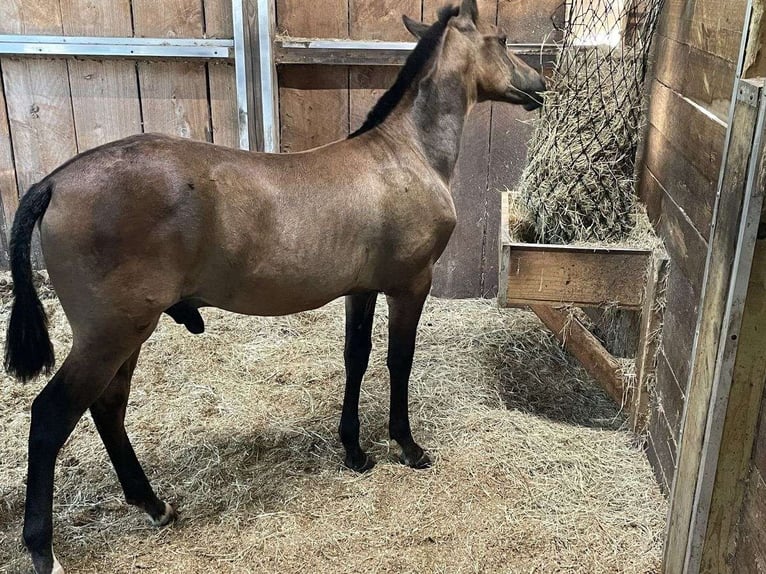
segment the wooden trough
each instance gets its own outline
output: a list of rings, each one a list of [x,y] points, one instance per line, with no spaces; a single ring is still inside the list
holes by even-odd
[[[503,193],[501,207],[498,304],[502,307],[529,307],[600,384],[612,398],[630,414],[633,428],[638,431],[644,430],[648,405],[647,382],[654,372],[656,354],[662,322],[662,309],[658,300],[660,284],[667,270],[667,259],[645,249],[517,243],[513,241],[509,228],[509,193]],[[641,314],[638,350],[635,360],[635,382],[628,381],[619,362],[577,316],[575,308],[601,308],[606,307],[637,311]]]

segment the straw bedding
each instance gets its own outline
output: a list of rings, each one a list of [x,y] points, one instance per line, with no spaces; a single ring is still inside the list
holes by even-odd
[[[362,442],[379,460],[373,471],[362,477],[344,469],[336,431],[343,389],[341,301],[319,310],[285,318],[245,317],[204,309],[208,332],[195,338],[166,318],[144,347],[132,388],[127,429],[159,495],[179,505],[180,521],[162,531],[149,526],[143,513],[124,504],[117,481],[89,417],[84,417],[58,459],[54,513],[57,552],[68,572],[518,572],[647,573],[659,571],[665,503],[635,436],[624,429],[622,415],[529,312],[500,310],[489,301],[430,301],[422,323],[411,385],[411,416],[416,436],[436,460],[433,469],[415,472],[394,462],[396,451],[386,439],[385,305],[379,304],[374,337],[375,349],[362,392]],[[28,560],[20,545],[30,404],[43,381],[22,386],[2,375],[0,389],[0,570],[11,573],[27,572]],[[59,361],[71,339],[64,315],[54,298],[45,301]],[[6,324],[7,300],[0,308],[0,323]]]

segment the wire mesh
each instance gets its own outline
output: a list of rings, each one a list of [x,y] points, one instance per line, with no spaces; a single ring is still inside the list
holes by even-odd
[[[561,34],[561,50],[549,83],[550,87],[530,144],[529,161],[517,190],[516,201],[531,221],[534,237],[526,239],[547,243],[564,243],[618,240],[628,235],[635,224],[637,200],[635,173],[636,154],[643,123],[643,104],[649,52],[663,0],[570,0],[564,6],[566,16]]]

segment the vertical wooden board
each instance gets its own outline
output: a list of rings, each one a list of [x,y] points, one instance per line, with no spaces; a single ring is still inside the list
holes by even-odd
[[[62,34],[59,0],[3,0],[0,4],[0,33],[7,34]]]
[[[413,41],[414,39],[405,28],[402,22],[402,16],[406,15],[415,20],[421,20],[422,4],[421,0],[349,0],[348,4],[349,14],[349,36],[354,39],[400,41]]]
[[[707,241],[709,237],[709,231],[715,199],[717,181],[704,176],[699,169],[684,157],[681,151],[677,150],[659,130],[650,125],[646,132],[647,136],[644,157],[644,164],[655,176],[658,181],[662,183],[668,194],[685,212],[694,226]]]
[[[387,0],[376,2],[365,0],[349,0],[349,34],[351,38],[367,40],[411,41],[415,40],[404,27],[401,17],[405,15],[420,21],[422,6],[421,0]],[[395,81],[400,68],[392,67],[351,66],[349,70],[349,114],[350,132],[358,129],[364,121],[369,111],[381,96]]]
[[[207,70],[204,63],[194,62],[138,62],[138,71],[144,132],[160,132],[205,141],[212,141],[208,100]],[[203,14],[200,0],[170,0],[160,3],[149,0],[132,0],[135,36],[160,37],[201,37],[203,33]]]
[[[349,130],[349,72],[347,66],[285,66],[278,71],[279,87],[281,146],[283,151],[290,152],[305,150],[346,137]],[[292,36],[307,37],[348,38],[348,0],[316,0],[308,9],[305,3],[294,0],[277,0],[277,29]]]
[[[706,320],[700,322],[700,328],[695,347],[697,353],[692,359],[692,369],[682,431],[683,441],[679,452],[678,463],[670,509],[665,550],[666,569],[671,572],[682,572],[692,524],[703,447],[705,443],[706,428],[723,321],[731,277],[746,179],[758,109],[738,101],[731,127],[732,136],[724,172],[716,224],[710,242],[709,269],[705,277],[705,293],[700,312]]]
[[[205,64],[197,62],[139,62],[138,66],[144,127],[144,132],[157,132],[204,141],[210,141],[209,120]]]
[[[663,334],[663,351],[671,369],[680,385],[685,385],[688,381],[694,335],[696,327],[701,285],[692,283],[676,268],[671,268],[666,291],[666,311],[664,315]]]
[[[508,36],[508,41],[512,43],[523,43],[552,42],[559,39],[559,33],[555,27],[562,28],[564,21],[564,3],[560,0],[540,0],[533,3],[526,0],[499,0],[497,16],[498,25]]]
[[[674,439],[678,440],[681,419],[685,397],[672,371],[665,355],[660,353],[657,366],[655,388],[655,395],[659,410],[654,412],[653,416],[663,416],[665,419]]]
[[[496,23],[497,10],[498,0],[477,0],[479,15],[479,19],[487,22]],[[430,23],[435,21],[439,10],[444,6],[451,3],[444,0],[423,0],[423,22]],[[452,2],[452,4],[458,4],[458,2]]]
[[[71,59],[67,61],[78,150],[82,151],[130,135],[141,132],[141,117],[135,66],[133,62],[114,60],[83,60]],[[130,0],[115,0],[107,5],[89,0],[60,0],[64,34],[78,36],[132,36],[132,31]]]
[[[226,62],[209,62],[207,65],[209,88],[210,109],[212,129],[212,141],[217,144],[235,148],[239,145],[237,104],[236,97],[235,71],[233,64]]]
[[[91,0],[60,0],[63,32],[67,35],[80,36],[105,36],[128,37],[133,35],[131,19],[131,0],[111,0],[107,2],[95,2]]]
[[[766,484],[761,473],[757,468],[752,468],[750,475],[747,495],[744,505],[737,540],[733,571],[737,574],[763,574],[766,570]]]
[[[207,72],[209,91],[212,138],[214,143],[231,147],[239,147],[238,120],[234,66],[228,62],[210,61],[207,65]],[[215,38],[233,38],[232,9],[230,0],[204,0],[205,36]]]
[[[456,169],[451,182],[451,190],[457,214],[457,225],[450,241],[434,270],[433,295],[454,298],[478,297],[481,293],[482,249],[485,241],[494,241],[494,237],[485,239],[485,205],[481,199],[486,192],[489,163],[489,133],[491,108],[488,102],[476,106],[466,122],[462,140],[461,150]]]
[[[0,63],[0,266],[6,267],[8,263],[8,242],[14,214],[18,205],[18,192],[12,146],[11,147],[10,129],[6,109],[6,103],[2,80],[2,63]]]
[[[204,7],[205,26],[204,35],[208,38],[233,38],[232,10],[232,5],[231,0],[202,0]]]
[[[239,147],[238,120],[234,66],[228,62],[211,61],[207,65],[207,71],[209,91],[212,138],[213,143],[233,147]],[[204,33],[205,37],[214,38],[233,38],[232,9],[231,0],[203,0],[204,4],[205,28]]]
[[[72,101],[78,149],[81,152],[99,145],[138,133],[142,131],[135,66],[135,62],[114,60],[99,61],[89,60],[70,60],[68,64]]]
[[[344,138],[348,133],[348,72],[345,67],[305,65],[296,65],[282,68],[279,72],[281,146],[283,152],[296,152],[311,148]]]
[[[297,37],[314,37],[343,38],[348,37],[348,5],[347,0],[315,0],[308,5],[302,0],[276,0],[277,30],[282,34]]]
[[[747,292],[741,310],[742,315],[731,378],[731,382],[725,414],[721,416],[720,423],[723,427],[719,452],[701,561],[701,572],[722,572],[726,570],[731,552],[731,546],[744,496],[741,486],[747,478],[751,461],[766,377],[766,336],[762,327],[766,321],[766,240],[755,241],[751,272],[747,284]]]
[[[161,2],[154,0],[132,0],[132,6],[134,21],[134,34],[138,37],[167,37],[184,38],[203,37],[203,19],[202,4],[200,0],[165,0]]]
[[[66,62],[61,60],[5,59],[2,64],[3,78],[18,181],[22,193],[56,167],[77,153],[72,116],[70,93]]]

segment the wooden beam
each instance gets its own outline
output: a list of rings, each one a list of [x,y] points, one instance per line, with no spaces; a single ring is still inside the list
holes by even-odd
[[[297,64],[383,66],[402,66],[414,46],[415,42],[391,42],[335,39],[329,38],[323,39],[276,36],[274,40],[275,63],[279,65]],[[507,49],[532,66],[538,68],[549,68],[553,66],[558,52],[558,47],[554,45],[534,44],[508,44]]]
[[[663,295],[663,285],[667,279],[668,261],[666,257],[653,257],[645,285],[644,300],[639,333],[638,353],[636,357],[636,379],[635,388],[631,390],[631,396],[628,402],[630,406],[632,419],[632,427],[639,433],[643,431],[646,426],[649,403],[648,380],[656,371],[658,350],[661,337],[663,310],[658,303],[659,297]]]
[[[566,310],[544,305],[534,305],[530,308],[552,332],[564,346],[582,365],[586,370],[618,405],[623,405],[624,395],[623,379],[620,365],[595,336],[575,317]]]
[[[643,304],[646,275],[652,255],[651,251],[624,248],[580,247],[565,245],[542,245],[511,243],[505,251],[509,261],[501,266],[507,271],[508,278],[505,287],[504,305],[511,306],[569,304],[578,306],[595,307],[610,304],[623,309],[641,310]]]
[[[729,131],[728,144],[714,214],[714,224],[709,245],[704,276],[702,298],[692,359],[692,366],[683,418],[677,468],[673,484],[665,550],[665,571],[669,573],[698,572],[701,539],[706,526],[711,474],[715,475],[715,460],[708,455],[717,454],[716,446],[710,444],[710,433],[721,432],[715,425],[720,424],[717,399],[725,400],[726,394],[716,390],[717,386],[725,383],[729,373],[723,372],[727,345],[726,338],[732,327],[738,328],[737,317],[741,320],[742,304],[733,298],[732,283],[750,262],[743,238],[748,223],[751,189],[749,183],[752,168],[753,146],[756,140],[762,85],[749,81],[741,81]],[[752,242],[749,247],[752,259]]]

